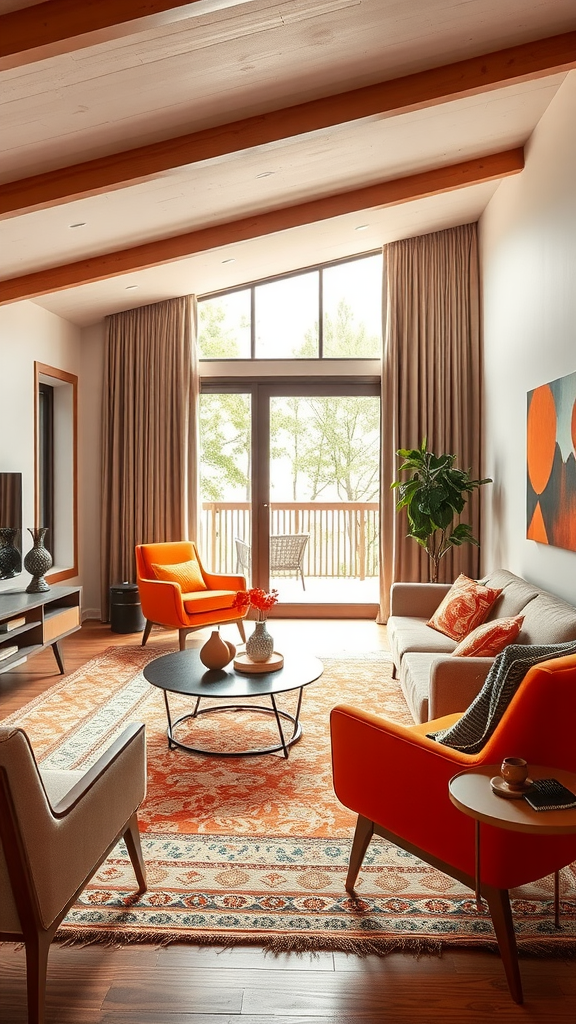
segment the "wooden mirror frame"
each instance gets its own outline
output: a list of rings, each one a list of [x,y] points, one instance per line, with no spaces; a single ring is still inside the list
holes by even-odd
[[[47,582],[54,583],[78,576],[78,378],[75,374],[35,361],[34,366],[35,379],[34,386],[34,435],[35,439],[34,456],[34,514],[36,527],[43,526],[40,522],[40,487],[39,424],[40,420],[39,407],[39,387],[42,377],[54,378],[54,381],[70,385],[72,389],[72,496],[72,565],[60,567],[56,566],[56,571],[46,574]],[[51,554],[55,557],[53,549],[48,545]]]

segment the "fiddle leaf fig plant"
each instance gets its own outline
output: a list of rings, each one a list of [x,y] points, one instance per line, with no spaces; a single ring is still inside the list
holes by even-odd
[[[399,474],[410,472],[410,477],[394,481],[391,486],[399,491],[396,509],[406,508],[409,526],[408,535],[414,538],[426,551],[429,557],[429,577],[431,582],[437,582],[439,562],[451,547],[469,543],[479,546],[478,540],[473,536],[470,524],[460,521],[460,517],[470,493],[485,484],[493,482],[489,479],[472,479],[470,472],[454,468],[455,455],[447,454],[438,456],[427,450],[427,442],[425,437],[420,449],[399,449],[396,454],[403,461],[398,470]]]

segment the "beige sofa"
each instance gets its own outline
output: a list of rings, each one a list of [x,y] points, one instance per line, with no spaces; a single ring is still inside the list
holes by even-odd
[[[391,615],[388,621],[388,632],[395,669],[415,722],[420,723],[466,709],[482,687],[494,658],[472,657],[450,657],[457,643],[425,624],[450,588],[450,584],[395,583],[391,589]],[[533,644],[551,644],[576,640],[576,608],[505,570],[499,568],[480,581],[503,591],[488,615],[488,620],[523,614],[524,622],[516,643]]]

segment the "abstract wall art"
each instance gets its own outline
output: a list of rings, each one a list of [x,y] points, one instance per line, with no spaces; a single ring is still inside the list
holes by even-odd
[[[576,372],[538,387],[528,393],[527,424],[527,538],[538,542],[576,551]]]

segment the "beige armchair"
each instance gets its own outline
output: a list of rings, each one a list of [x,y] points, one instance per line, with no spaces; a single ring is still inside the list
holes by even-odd
[[[146,873],[141,849],[136,812],[145,794],[146,775],[145,726],[137,724],[128,727],[91,768],[84,772],[39,769],[26,734],[20,728],[0,726],[0,941],[25,941],[29,1024],[43,1024],[48,953],[51,941],[60,923],[89,880],[119,840],[124,838],[138,884],[138,892],[146,891]],[[2,996],[0,991],[0,1019],[2,1015]]]

